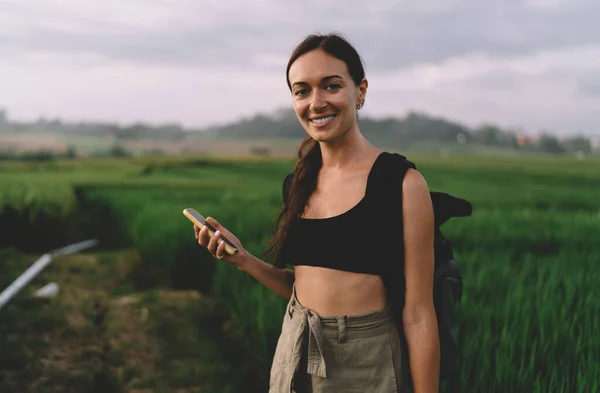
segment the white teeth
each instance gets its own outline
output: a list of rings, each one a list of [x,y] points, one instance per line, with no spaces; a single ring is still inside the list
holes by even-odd
[[[311,121],[317,124],[322,124],[327,122],[335,118],[335,115],[334,115],[323,118],[318,119],[314,119]]]

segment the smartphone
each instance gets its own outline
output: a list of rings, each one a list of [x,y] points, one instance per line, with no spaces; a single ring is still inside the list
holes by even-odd
[[[201,229],[205,225],[208,229],[209,236],[212,238],[216,230],[206,219],[195,210],[191,208],[187,208],[183,210],[183,214],[192,222]],[[220,238],[224,240],[225,244],[225,250],[228,254],[233,255],[239,250],[233,244],[233,243],[222,234],[221,233]]]

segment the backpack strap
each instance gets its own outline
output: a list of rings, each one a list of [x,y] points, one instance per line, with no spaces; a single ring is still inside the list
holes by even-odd
[[[434,231],[434,256],[435,260],[434,275],[434,301],[440,338],[440,380],[444,380],[456,374],[458,370],[459,361],[457,357],[459,353],[458,341],[454,329],[454,304],[460,297],[462,293],[462,282],[459,270],[453,260],[452,246],[445,239],[440,229],[440,225],[454,217],[462,217],[471,215],[472,205],[467,201],[442,192],[430,192],[433,207],[435,220]],[[393,207],[393,214],[397,222],[403,225],[402,214],[402,186],[404,177],[408,169],[416,169],[416,165],[400,154],[393,154],[387,157],[385,169],[381,175],[385,181],[378,181],[382,190],[391,194],[390,199],[381,200],[389,207]],[[404,259],[390,264],[389,271],[382,278],[388,295],[391,301],[391,308],[394,314],[401,344],[401,353],[409,360],[409,350],[402,322],[402,313],[404,305],[406,284],[404,274]],[[412,377],[409,365],[406,361],[404,370],[408,385],[412,385]],[[402,239],[398,239],[402,246],[397,248],[404,250]]]
[[[391,231],[399,237],[396,241],[399,260],[388,264],[388,271],[383,274],[382,278],[389,296],[392,301],[392,307],[397,317],[401,320],[402,309],[404,302],[404,243],[402,238],[404,230],[403,225],[403,181],[408,169],[416,169],[416,165],[400,154],[384,152],[379,165],[373,172],[370,186],[368,190],[372,203],[373,214],[385,215],[394,219],[387,221],[389,227],[381,228],[382,231]]]
[[[401,200],[403,181],[407,171],[410,169],[416,169],[416,165],[412,162],[408,160],[405,156],[397,153],[393,153],[388,155],[388,164],[387,173],[384,174],[387,178],[387,181],[391,183],[397,190],[400,193],[395,196]]]
[[[459,198],[443,192],[430,191],[431,198],[434,211],[435,222],[436,228],[450,219],[450,218],[471,216],[472,212],[472,205],[467,200]],[[395,187],[400,187],[400,189],[392,188],[397,199],[402,200],[402,183],[407,170],[410,169],[416,169],[416,165],[404,156],[396,153],[389,155],[388,172],[383,174],[387,179],[388,183],[393,178],[392,182]]]
[[[393,153],[383,152],[382,155],[370,175],[367,188],[367,196],[371,198],[379,203],[386,202],[392,206],[401,207],[402,197],[402,185],[404,177],[408,169],[412,168],[416,168],[415,164],[411,162],[404,156],[397,153]]]
[[[385,153],[380,169],[374,174],[375,180],[371,191],[379,199],[378,203],[383,207],[385,213],[395,218],[389,224],[393,226],[394,233],[398,234],[397,245],[398,259],[387,264],[387,270],[381,277],[388,297],[400,339],[400,349],[404,359],[409,359],[408,344],[405,337],[402,319],[406,286],[404,272],[404,242],[402,238],[404,232],[403,209],[403,181],[408,169],[416,169],[416,165],[401,154],[395,153]],[[408,380],[408,385],[413,384],[409,365],[407,360],[403,367],[403,374]]]

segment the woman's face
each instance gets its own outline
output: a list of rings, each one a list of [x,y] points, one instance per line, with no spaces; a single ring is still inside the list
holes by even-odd
[[[340,138],[357,125],[357,107],[364,101],[368,84],[365,78],[359,87],[355,85],[344,62],[328,54],[321,49],[317,49],[300,56],[292,65],[289,71],[289,78],[294,108],[299,121],[310,136],[317,141],[326,142]]]

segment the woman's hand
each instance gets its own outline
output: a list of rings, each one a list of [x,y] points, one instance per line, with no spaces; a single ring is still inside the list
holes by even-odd
[[[224,227],[217,221],[211,217],[209,217],[205,220],[212,225],[217,230],[212,238],[210,238],[207,227],[205,225],[201,230],[198,226],[194,225],[194,230],[195,236],[199,244],[204,247],[216,258],[235,265],[236,265],[239,269],[246,259],[247,254],[238,238]],[[229,254],[225,251],[225,242],[221,238],[221,234],[231,241],[238,250],[233,256]]]
[[[209,237],[208,228],[204,227],[201,229],[194,225],[194,230],[196,238],[199,244],[207,249],[214,257],[235,265],[241,270],[253,277],[267,288],[288,300],[289,300],[293,289],[292,283],[294,276],[293,271],[282,269],[275,267],[271,264],[257,258],[244,249],[238,238],[212,218],[208,217],[206,221],[214,226],[219,233],[211,238]],[[225,253],[225,244],[221,238],[221,234],[231,241],[238,250],[233,256]]]

